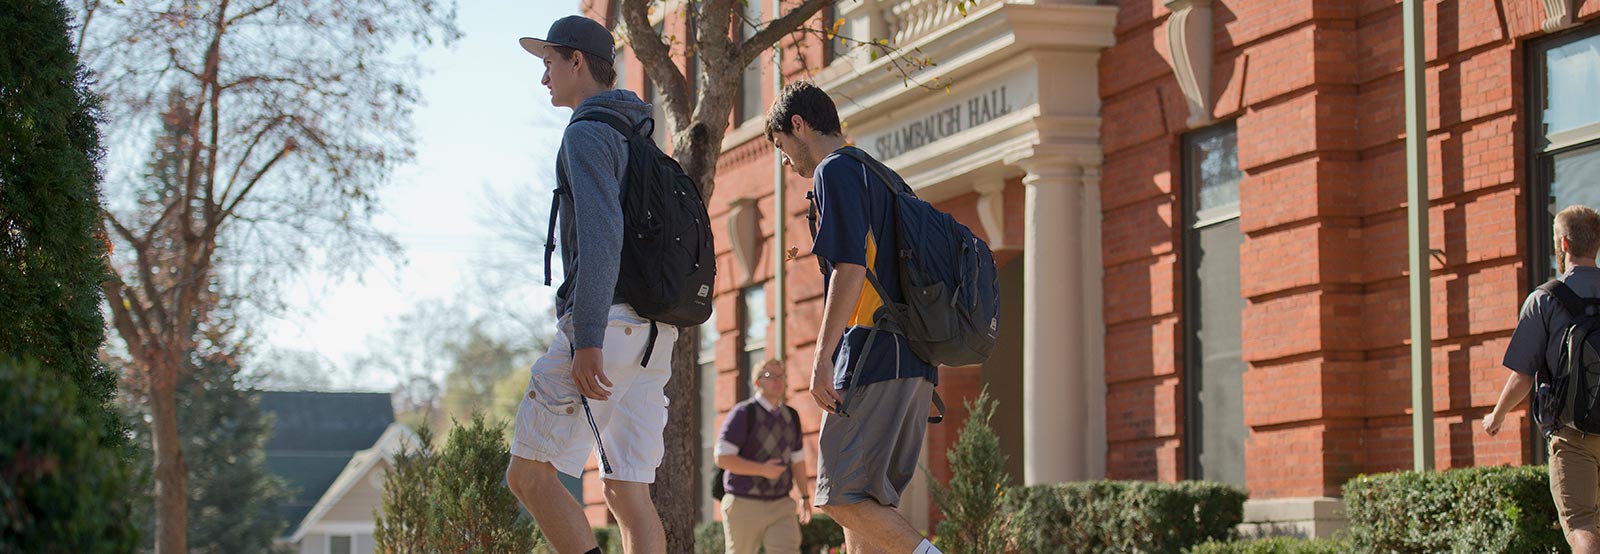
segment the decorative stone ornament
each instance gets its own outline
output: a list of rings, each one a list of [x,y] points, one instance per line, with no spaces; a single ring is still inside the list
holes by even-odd
[[[1168,0],[1165,5],[1171,12],[1167,22],[1167,33],[1172,65],[1181,90],[1187,101],[1190,115],[1186,123],[1189,128],[1199,128],[1212,122],[1211,71],[1213,58],[1212,15],[1212,0]]]
[[[1543,0],[1546,17],[1542,27],[1545,32],[1552,33],[1571,27],[1574,21],[1572,4],[1574,0]]]
[[[1004,232],[1005,220],[1004,192],[1005,188],[1005,180],[994,178],[979,182],[973,189],[980,194],[977,203],[977,209],[980,221],[992,250],[997,250],[1009,248]]]
[[[748,284],[754,280],[754,274],[762,246],[762,238],[760,228],[760,215],[755,198],[741,198],[731,201],[728,219],[728,233],[735,259],[741,271],[741,283]]]

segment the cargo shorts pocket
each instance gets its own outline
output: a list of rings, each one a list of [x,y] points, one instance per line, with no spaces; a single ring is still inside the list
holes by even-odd
[[[531,377],[526,397],[536,405],[558,416],[566,416],[575,415],[580,409],[580,395],[570,373],[544,372]]]

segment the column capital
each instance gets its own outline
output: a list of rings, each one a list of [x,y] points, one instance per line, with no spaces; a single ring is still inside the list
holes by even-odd
[[[1005,163],[1022,168],[1026,173],[1023,179],[1024,184],[1035,185],[1042,181],[1054,181],[1061,180],[1075,182],[1093,172],[1097,184],[1102,157],[1097,146],[1081,145],[1047,145],[1037,144],[1013,152],[1004,157]]]

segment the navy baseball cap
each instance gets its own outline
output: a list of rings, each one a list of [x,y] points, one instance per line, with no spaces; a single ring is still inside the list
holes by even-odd
[[[615,47],[611,32],[598,22],[582,16],[574,15],[561,18],[553,23],[545,39],[526,37],[519,40],[521,46],[530,53],[542,59],[551,53],[550,47],[555,46],[571,48],[595,56],[609,64],[614,64]]]

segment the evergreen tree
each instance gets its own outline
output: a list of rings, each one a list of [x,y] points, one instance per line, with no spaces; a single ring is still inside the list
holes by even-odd
[[[68,40],[67,11],[55,0],[16,0],[0,13],[0,314],[0,356],[16,360],[30,358],[70,380],[80,390],[84,416],[103,425],[102,439],[110,446],[123,446],[121,421],[109,416],[115,385],[114,375],[98,362],[97,353],[105,339],[100,285],[106,276],[106,242],[99,229],[100,204],[98,164],[102,156],[97,125],[98,106]]]
[[[382,512],[377,514],[376,552],[388,554],[437,553],[470,553],[479,554],[547,552],[532,518],[521,513],[517,502],[504,481],[505,464],[510,455],[505,442],[505,425],[486,423],[482,415],[474,414],[470,424],[456,425],[451,429],[444,449],[436,451],[432,448],[431,433],[425,428],[420,431],[421,444],[407,448],[396,455],[384,485]]]
[[[261,409],[250,379],[244,376],[238,361],[249,357],[248,349],[228,325],[232,318],[218,317],[224,322],[206,327],[199,333],[201,340],[188,359],[190,367],[181,375],[177,395],[180,422],[190,423],[179,428],[189,473],[187,495],[188,516],[187,541],[190,553],[242,554],[274,552],[274,542],[288,526],[277,507],[291,498],[286,484],[266,468],[263,446],[273,430],[270,416]],[[141,468],[146,485],[150,484],[153,461],[143,403],[133,403],[129,409],[139,410],[134,432],[141,438]],[[139,521],[147,528],[146,548],[153,548],[154,529],[153,490],[142,501]],[[136,400],[139,393],[130,390],[129,397]]]
[[[1004,524],[1007,518],[1001,501],[1010,477],[1004,472],[1005,456],[1001,453],[999,440],[988,423],[996,404],[985,387],[974,401],[966,403],[969,416],[955,443],[947,453],[952,475],[947,486],[930,483],[934,499],[946,518],[938,526],[938,546],[943,551],[979,554],[1005,552]]]
[[[0,529],[0,552],[123,552],[137,544],[137,529],[129,522],[129,454],[122,421],[112,411],[115,378],[96,357],[104,339],[100,284],[106,275],[106,242],[100,235],[98,106],[69,42],[67,10],[56,0],[11,0],[0,11],[0,315],[0,422]]]
[[[380,513],[375,514],[377,528],[375,532],[376,552],[388,554],[423,554],[431,551],[429,541],[431,522],[428,505],[432,487],[431,472],[437,456],[433,451],[431,430],[426,426],[417,427],[420,444],[403,446],[402,450],[394,456],[383,486],[384,491]]]

